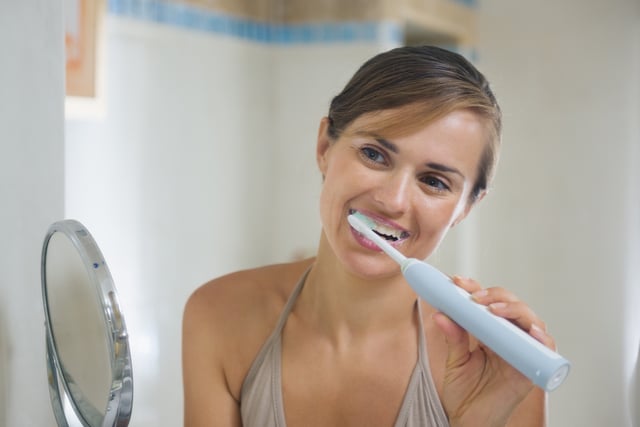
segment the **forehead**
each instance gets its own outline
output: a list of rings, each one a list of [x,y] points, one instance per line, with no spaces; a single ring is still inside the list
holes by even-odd
[[[400,108],[383,110],[363,114],[349,124],[343,133],[349,135],[363,135],[374,136],[389,139],[394,139],[404,137],[416,133],[434,123],[439,122],[446,118],[456,118],[460,121],[463,116],[466,124],[475,126],[481,133],[486,144],[490,137],[489,124],[487,119],[469,109],[455,109],[450,111],[422,105],[409,105]]]

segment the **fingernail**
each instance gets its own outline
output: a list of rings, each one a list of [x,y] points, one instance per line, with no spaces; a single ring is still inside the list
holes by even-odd
[[[537,325],[532,323],[530,331],[530,334],[538,338],[543,338],[545,334],[545,333],[542,328],[541,328]]]
[[[452,281],[461,283],[462,282],[466,282],[468,279],[462,276],[458,275],[453,275],[452,277]]]
[[[530,329],[529,334],[537,340],[542,343],[544,343],[547,338],[546,339],[546,334],[541,328],[534,324],[533,323]]]
[[[507,304],[503,302],[497,302],[489,305],[490,308],[492,309],[499,310],[505,308]]]
[[[472,293],[472,297],[475,299],[479,299],[484,297],[488,295],[488,290],[484,289],[482,289]]]

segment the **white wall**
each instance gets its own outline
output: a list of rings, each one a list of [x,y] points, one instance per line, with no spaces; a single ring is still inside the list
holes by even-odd
[[[267,177],[271,176],[272,152],[264,136],[269,134],[270,125],[264,112],[270,110],[270,65],[266,51],[251,43],[110,16],[106,23],[106,83],[105,116],[94,120],[67,121],[67,195],[66,215],[80,220],[92,231],[109,264],[119,293],[131,339],[134,380],[133,426],[178,425],[182,424],[181,351],[181,315],[187,296],[204,281],[232,270],[263,262],[266,242],[259,222],[247,220],[265,208],[274,191]]]
[[[3,57],[0,73],[0,193],[0,222],[3,226],[3,237],[0,246],[0,426],[55,426],[49,400],[44,352],[44,318],[40,288],[40,266],[41,246],[49,224],[63,217],[64,196],[63,99],[64,94],[62,0],[31,0],[27,1],[0,1],[0,51]]]
[[[557,340],[562,353],[573,362],[573,370],[565,384],[551,394],[551,426],[631,426],[630,412],[639,406],[636,396],[632,402],[629,392],[637,362],[640,330],[638,282],[640,245],[639,104],[640,69],[638,65],[640,14],[636,0],[515,2],[488,0],[481,2],[480,19],[479,63],[492,81],[505,112],[504,149],[494,190],[476,213],[474,274],[488,282],[511,286],[538,311]]]

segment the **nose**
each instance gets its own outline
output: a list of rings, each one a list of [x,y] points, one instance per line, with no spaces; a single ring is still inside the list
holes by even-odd
[[[413,179],[413,175],[407,171],[397,170],[392,173],[384,176],[378,184],[374,193],[374,199],[384,211],[391,216],[397,216],[407,211],[411,199],[411,195]]]

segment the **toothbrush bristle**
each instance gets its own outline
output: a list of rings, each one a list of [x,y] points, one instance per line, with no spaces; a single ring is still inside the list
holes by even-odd
[[[361,214],[359,214],[356,212],[348,216],[349,223],[357,230],[361,233],[366,233],[372,231],[370,226],[367,222],[367,218]]]
[[[358,219],[368,227],[368,228],[373,229],[375,228],[375,222],[371,219],[363,214],[357,211],[355,211],[352,215]]]

